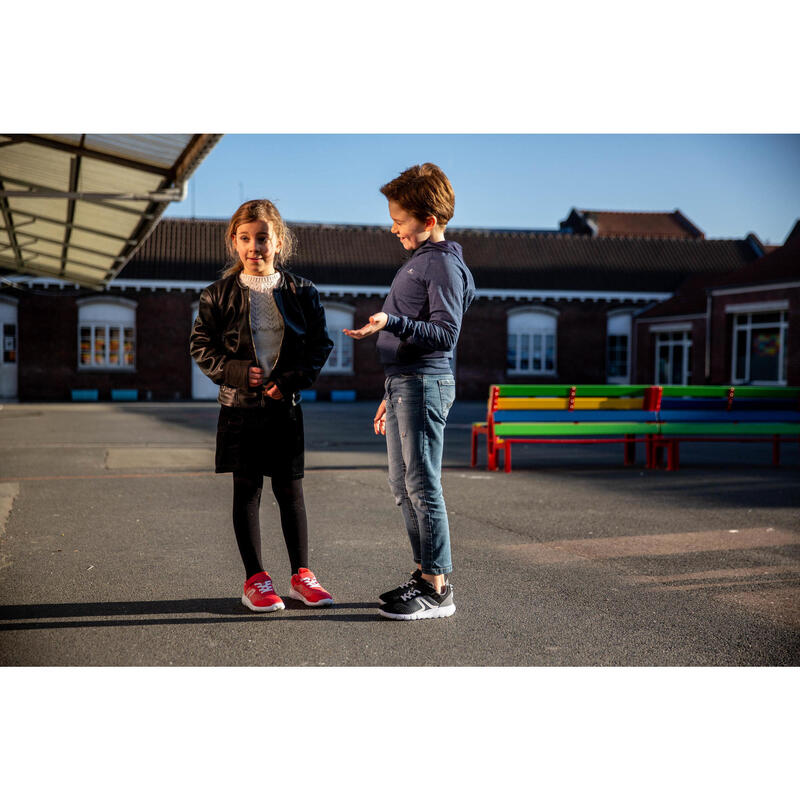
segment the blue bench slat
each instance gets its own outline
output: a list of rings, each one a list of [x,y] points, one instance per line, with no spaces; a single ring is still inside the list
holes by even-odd
[[[709,398],[684,398],[662,397],[660,406],[662,411],[666,409],[674,409],[685,410],[689,409],[706,410],[715,410],[726,411],[728,404],[727,399]]]
[[[770,410],[768,409],[795,411],[799,408],[797,401],[790,398],[734,398],[732,405],[732,410]]]
[[[661,410],[686,410],[690,409],[705,410],[716,410],[725,411],[729,408],[727,399],[709,398],[690,398],[662,397],[661,404]],[[789,411],[798,410],[797,401],[791,399],[769,398],[734,398],[730,410],[785,410]]]
[[[655,412],[620,410],[616,411],[600,410],[567,411],[555,410],[501,410],[494,413],[494,422],[590,422],[595,421],[622,422],[626,421],[647,422],[657,422],[657,416]]]
[[[663,422],[717,422],[721,423],[744,422],[800,422],[800,412],[794,411],[770,410],[759,410],[743,412],[734,410],[727,412],[700,410],[688,410],[684,411],[670,410],[659,412],[659,420]]]

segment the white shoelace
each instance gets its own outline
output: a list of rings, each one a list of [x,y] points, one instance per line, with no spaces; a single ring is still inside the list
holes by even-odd
[[[412,588],[411,590],[401,595],[401,599],[405,602],[414,596],[420,594],[422,594],[420,590],[416,588]]]
[[[310,588],[314,588],[321,587],[316,577],[304,577],[300,580],[304,583]]]
[[[254,585],[262,594],[267,594],[273,590],[273,585],[271,580],[260,582],[255,582]]]

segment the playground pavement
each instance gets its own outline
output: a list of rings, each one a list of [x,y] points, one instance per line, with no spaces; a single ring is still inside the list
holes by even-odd
[[[622,445],[553,445],[518,447],[510,475],[469,466],[469,424],[483,416],[484,404],[456,402],[448,426],[442,479],[452,531],[456,614],[449,619],[402,623],[378,616],[376,595],[403,580],[412,567],[401,516],[388,491],[383,441],[370,428],[375,403],[306,403],[306,496],[310,528],[311,566],[337,601],[331,608],[308,608],[288,598],[284,612],[257,616],[240,604],[243,575],[230,521],[231,477],[212,473],[217,404],[8,404],[0,407],[0,666],[302,666],[797,666],[800,661],[800,447],[783,445],[782,467],[772,468],[769,444],[684,444],[680,471],[645,470],[640,446],[635,467],[622,466]],[[272,496],[266,486],[261,514],[264,558],[279,593],[288,590],[289,567]]]

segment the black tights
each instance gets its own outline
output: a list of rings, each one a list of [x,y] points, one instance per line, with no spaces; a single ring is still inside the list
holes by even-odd
[[[262,571],[259,510],[264,477],[259,474],[233,473],[233,524],[237,542],[244,565],[247,578]],[[301,478],[296,480],[272,478],[272,490],[279,507],[281,524],[291,566],[292,574],[296,574],[299,568],[308,566],[308,544],[307,519]]]

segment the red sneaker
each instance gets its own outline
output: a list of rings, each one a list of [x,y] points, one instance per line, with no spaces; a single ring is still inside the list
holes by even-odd
[[[250,577],[245,583],[241,602],[252,611],[265,612],[283,610],[285,606],[282,600],[274,591],[270,576],[265,572],[260,572]]]
[[[301,601],[309,606],[315,606],[332,605],[333,601],[332,596],[320,585],[313,572],[305,568],[300,568],[297,574],[293,575],[291,579],[291,587],[289,593],[290,596]]]

